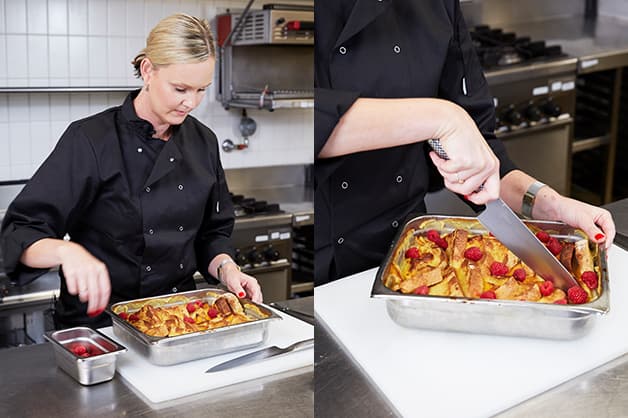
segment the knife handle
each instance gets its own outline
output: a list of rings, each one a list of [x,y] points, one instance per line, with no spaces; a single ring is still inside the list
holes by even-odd
[[[447,160],[449,160],[449,158],[441,143],[439,139],[428,139],[427,142],[440,158]],[[484,184],[483,184],[479,186],[479,188],[474,192],[476,193],[483,190],[484,188]]]
[[[303,348],[307,348],[313,345],[314,343],[314,338],[313,338],[305,340],[299,341],[289,346],[290,351],[294,351]]]

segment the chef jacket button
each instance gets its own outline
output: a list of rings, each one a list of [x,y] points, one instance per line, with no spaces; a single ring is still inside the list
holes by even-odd
[[[145,270],[148,272],[150,272],[152,269],[150,265],[149,265],[145,267]]]
[[[180,265],[179,263],[179,269],[181,269],[181,271],[184,267],[185,266],[181,263]]]
[[[338,237],[337,243],[339,244],[343,244],[344,240],[343,236],[342,238],[341,236],[339,239]]]
[[[174,293],[178,292],[178,290],[175,286],[174,288],[173,286],[172,291]]]
[[[393,51],[398,54],[399,52],[400,54],[400,47],[397,45],[396,44],[393,48]]]
[[[145,190],[148,194],[151,190],[151,188],[150,187],[146,187]]]
[[[345,55],[347,52],[346,48],[343,46],[342,45],[339,49],[340,54]]]
[[[184,227],[183,226],[179,226],[178,229],[179,231],[183,231],[184,229]]]
[[[185,187],[181,184],[179,184],[178,187],[179,190],[183,190],[184,188]]]
[[[154,230],[153,229],[149,229],[148,231],[149,235],[153,235],[154,234]]]
[[[396,220],[392,222],[392,226],[393,228],[397,228],[399,224],[397,220]]]
[[[170,157],[169,160],[170,162],[174,162],[175,160],[175,158],[174,157]]]
[[[401,183],[403,181],[403,177],[400,175],[396,177],[396,181],[397,183]]]
[[[137,151],[138,153],[142,153],[143,152],[143,148],[139,147],[138,146]]]
[[[348,182],[344,181],[341,184],[341,188],[346,190],[349,186]]]

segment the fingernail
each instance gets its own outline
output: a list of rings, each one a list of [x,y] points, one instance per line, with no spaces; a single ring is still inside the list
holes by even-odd
[[[469,200],[469,195],[464,195],[464,199],[467,200]]]
[[[239,292],[238,295],[241,299],[242,298],[245,296],[245,293],[243,292]]]
[[[102,309],[96,311],[90,312],[87,313],[89,317],[95,317],[101,314],[104,310]]]
[[[598,233],[594,238],[599,241],[600,240],[605,238],[605,235],[601,233]]]

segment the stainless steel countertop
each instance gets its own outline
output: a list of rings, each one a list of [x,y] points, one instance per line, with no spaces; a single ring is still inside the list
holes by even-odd
[[[314,192],[312,188],[301,185],[291,185],[293,186],[280,187],[232,190],[233,193],[254,197],[258,200],[265,200],[271,203],[279,203],[281,209],[287,213],[291,213],[293,217],[293,225],[313,224],[314,220]]]
[[[509,25],[504,28],[505,31],[513,31],[520,36],[530,36],[532,40],[545,40],[548,45],[561,45],[564,52],[571,56],[579,59],[578,68],[580,72],[595,71],[628,65],[628,21],[608,16],[599,16],[595,19],[589,20],[582,18],[563,18]],[[600,62],[596,65],[591,65],[596,58]]]
[[[315,387],[315,416],[328,417],[340,417],[349,416],[372,417],[401,416],[363,371],[341,344],[320,321],[316,322],[315,368],[316,372]],[[501,418],[556,417],[628,417],[628,353],[610,362],[496,415]],[[628,198],[605,206],[613,213],[618,231],[628,233]]]
[[[116,417],[122,416],[169,417],[227,417],[238,416],[275,417],[279,416],[298,417],[314,417],[313,368],[308,367],[199,394],[158,405],[158,409],[154,409],[146,402],[118,374],[112,381],[88,387],[82,386],[56,366],[50,343],[0,350],[0,372],[2,387],[0,398],[0,416],[5,417],[56,417],[79,416]],[[313,296],[281,302],[282,305],[313,314]]]

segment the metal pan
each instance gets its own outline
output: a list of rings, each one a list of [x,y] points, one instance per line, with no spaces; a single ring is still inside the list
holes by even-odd
[[[388,313],[393,321],[404,327],[488,334],[568,340],[582,337],[592,328],[596,319],[609,311],[609,281],[605,250],[600,246],[595,255],[594,263],[599,270],[601,285],[600,293],[598,298],[586,304],[576,305],[563,305],[518,301],[482,299],[405,294],[393,291],[384,286],[382,279],[391,267],[393,258],[401,239],[410,230],[436,229],[442,233],[450,232],[463,226],[473,233],[489,234],[477,219],[468,217],[421,216],[409,220],[398,233],[387,255],[376,274],[370,297],[385,299]],[[580,231],[560,222],[540,221],[525,221],[526,224],[547,231],[551,235],[564,240],[579,240],[586,236]]]
[[[256,306],[269,317],[261,318],[257,317],[254,311],[244,309],[247,314],[258,319],[249,322],[171,337],[155,337],[147,335],[134,327],[128,322],[119,317],[116,313],[125,308],[131,313],[137,311],[146,303],[168,306],[185,303],[184,299],[196,300],[200,299],[211,304],[220,295],[227,292],[220,289],[205,289],[133,300],[117,303],[107,309],[107,313],[112,317],[113,329],[115,335],[128,346],[143,355],[150,362],[157,365],[165,366],[250,348],[257,346],[265,342],[267,338],[269,322],[282,318],[264,305],[245,300]]]

